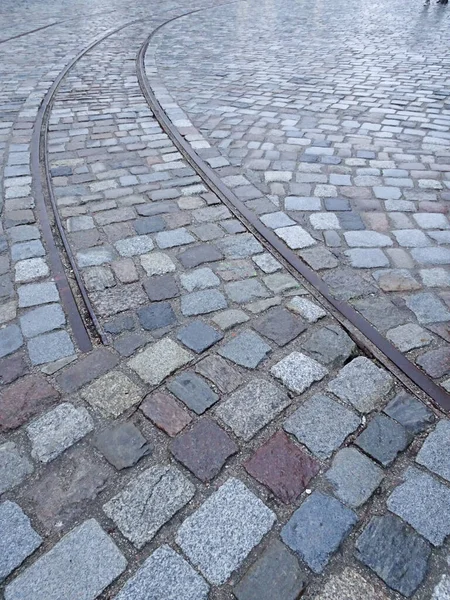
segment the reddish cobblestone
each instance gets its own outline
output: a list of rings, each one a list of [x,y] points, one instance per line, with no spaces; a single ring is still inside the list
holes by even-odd
[[[156,426],[172,437],[176,436],[183,428],[190,423],[192,419],[189,415],[178,403],[173,397],[168,394],[160,392],[155,392],[146,398],[140,407],[145,416],[151,420]]]

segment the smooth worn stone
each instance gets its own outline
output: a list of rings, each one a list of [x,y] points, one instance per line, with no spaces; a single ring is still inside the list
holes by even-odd
[[[11,257],[12,261],[16,261],[45,255],[45,250],[40,240],[34,240],[13,244],[11,247]]]
[[[219,291],[215,289],[194,292],[185,295],[181,297],[181,310],[184,316],[192,316],[209,313],[226,308],[228,305],[224,295]]]
[[[26,313],[20,317],[20,325],[23,335],[28,338],[59,328],[65,324],[66,319],[63,310],[59,304],[49,304],[35,309]]]
[[[258,314],[264,312],[273,306],[277,306],[281,304],[281,297],[277,296],[273,296],[273,297],[258,301],[250,303],[245,306],[246,309],[254,314]]]
[[[433,341],[433,337],[428,332],[418,325],[414,323],[409,323],[395,328],[388,331],[386,336],[397,348],[403,352],[406,352],[410,350],[428,345]]]
[[[118,361],[118,357],[107,349],[103,348],[98,348],[86,357],[79,359],[76,363],[64,370],[57,378],[57,382],[64,393],[72,393],[87,383],[103,375],[117,365]]]
[[[281,211],[269,213],[261,217],[261,221],[269,228],[273,229],[295,225],[295,221],[294,221],[285,213]]]
[[[189,292],[215,287],[220,285],[220,280],[214,272],[209,267],[206,267],[180,274],[181,285]]]
[[[268,353],[271,352],[271,347],[262,340],[262,338],[250,330],[246,330],[236,336],[219,349],[219,354],[237,364],[247,368],[254,369],[258,366],[261,361],[265,359]]]
[[[6,274],[0,276],[0,298],[6,298],[14,296],[14,290],[10,272]]]
[[[64,451],[88,434],[94,427],[94,423],[87,410],[82,407],[76,407],[69,403],[64,402],[29,425],[26,429],[32,447],[31,452],[32,457],[42,462],[46,463],[52,461]]]
[[[450,264],[450,249],[442,247],[424,247],[422,248],[413,248],[411,251],[412,258],[421,265],[446,265]]]
[[[292,391],[298,394],[302,393],[314,383],[321,380],[328,374],[328,370],[316,361],[299,352],[294,351],[273,366],[270,371],[276,378],[280,379],[285,386]]]
[[[0,306],[0,324],[6,323],[16,318],[17,312],[17,302],[14,300],[7,302],[3,302]]]
[[[295,296],[286,304],[287,308],[304,318],[304,319],[310,323],[314,323],[327,315],[326,311],[320,306],[314,303],[307,299]]]
[[[423,403],[411,395],[405,392],[401,392],[385,407],[384,411],[387,415],[401,424],[412,434],[416,434],[422,431],[436,420],[434,413]]]
[[[334,553],[349,534],[357,519],[356,514],[336,499],[321,492],[316,491],[308,497],[296,511],[281,531],[281,536],[284,542],[302,558],[315,573],[321,573]]]
[[[134,329],[135,325],[134,318],[130,315],[120,315],[108,321],[104,324],[104,328],[106,332],[116,335],[128,330],[128,331]]]
[[[137,427],[128,421],[108,428],[99,433],[94,439],[94,444],[97,448],[113,466],[120,470],[134,465],[143,457],[151,454],[151,448]]]
[[[440,420],[436,426],[435,430],[429,434],[424,443],[416,458],[416,462],[421,465],[426,467],[431,471],[450,482],[450,447],[449,443],[450,435],[450,421],[446,420]]]
[[[302,570],[296,557],[279,541],[274,539],[234,588],[233,592],[238,600],[273,600],[277,598],[281,600],[297,600],[306,585],[306,572]]]
[[[273,384],[263,379],[254,379],[246,386],[235,392],[219,405],[215,413],[224,423],[232,429],[236,436],[248,441],[261,429],[269,423],[288,406],[291,402],[286,393]]]
[[[88,268],[83,271],[83,276],[86,287],[89,291],[101,291],[114,286],[115,284],[114,276],[112,272],[109,267],[98,266],[94,266]]]
[[[48,282],[46,283],[40,283],[23,285],[18,288],[19,303],[19,307],[24,308],[52,302],[59,302],[59,294],[56,285],[52,282]]]
[[[271,528],[276,520],[276,515],[238,479],[230,478],[215,492],[190,516],[183,523],[176,534],[176,542],[190,560],[205,576],[211,583],[219,585],[225,582],[229,577],[242,563],[251,551]]]
[[[249,302],[257,298],[266,298],[269,294],[268,290],[256,279],[248,279],[248,280],[232,282],[225,285],[225,291],[228,297],[234,302],[241,304]]]
[[[28,350],[30,359],[33,365],[37,365],[55,361],[61,358],[75,354],[75,349],[69,334],[65,331],[57,331],[57,332],[40,335],[29,340],[28,343]]]
[[[344,233],[345,240],[350,247],[357,247],[361,248],[393,246],[393,243],[390,237],[381,233],[373,231],[349,231]]]
[[[42,258],[31,258],[17,262],[15,266],[15,279],[16,283],[25,283],[49,275],[49,269],[46,261]]]
[[[211,356],[207,356],[196,365],[196,372],[212,382],[221,392],[226,393],[232,392],[243,383],[244,379],[237,370],[232,367],[222,358],[216,355]]]
[[[107,247],[95,247],[90,249],[82,250],[78,251],[76,256],[78,265],[81,268],[92,266],[98,266],[106,263],[110,263],[115,259],[115,255],[112,249]]]
[[[101,412],[105,417],[117,417],[125,411],[139,402],[142,398],[142,390],[127,376],[119,371],[112,371],[97,379],[84,389],[80,394],[84,401]]]
[[[300,226],[296,225],[294,226],[284,227],[276,229],[275,230],[276,235],[282,239],[291,249],[299,249],[308,247],[316,243],[316,242],[307,231]]]
[[[175,247],[192,243],[196,241],[194,237],[184,228],[174,229],[175,230],[157,232],[156,237],[156,242],[159,248],[163,249]]]
[[[119,282],[125,284],[132,283],[138,281],[139,276],[133,261],[131,258],[125,258],[114,261],[111,265],[115,275]]]
[[[62,538],[52,549],[42,556],[8,585],[5,591],[5,600],[23,600],[28,597],[37,600],[93,600],[125,570],[127,561],[111,539],[94,519],[89,519]]]
[[[227,258],[237,259],[244,258],[263,252],[263,247],[251,233],[243,233],[221,239],[217,241],[217,245],[219,248]]]
[[[222,261],[213,267],[222,280],[227,281],[238,281],[240,284],[242,281],[256,276],[256,271],[252,262],[244,259],[241,260],[232,260]]]
[[[393,490],[387,501],[387,507],[409,524],[420,534],[427,539],[435,546],[441,546],[450,532],[450,489],[434,477],[413,467],[409,467],[403,476],[404,482]]]
[[[11,429],[16,429],[35,415],[45,410],[57,401],[60,395],[58,391],[51,385],[40,375],[34,374],[22,378],[7,387],[0,392],[0,431],[7,431]]]
[[[425,353],[416,358],[416,362],[431,378],[439,378],[450,373],[450,348],[446,347],[441,347]]]
[[[382,414],[378,414],[369,422],[365,430],[356,438],[355,443],[358,446],[384,466],[388,466],[396,459],[398,454],[405,449],[411,440],[410,436],[405,428],[397,422]]]
[[[216,314],[211,318],[217,325],[221,329],[225,331],[237,325],[248,321],[249,319],[245,312],[240,309],[230,309]]]
[[[17,486],[29,475],[33,472],[33,464],[18,449],[16,445],[12,442],[6,442],[0,446],[0,494]]]
[[[176,316],[169,302],[159,302],[142,308],[138,310],[138,316],[140,323],[145,330],[151,331],[171,326],[177,322]]]
[[[300,406],[286,421],[283,427],[287,432],[292,434],[314,454],[321,459],[329,458],[333,452],[344,442],[347,437],[359,427],[361,419],[355,412],[324,395],[314,395]]]
[[[352,269],[347,269],[343,268],[324,275],[323,279],[329,287],[332,294],[336,299],[343,301],[347,301],[351,299],[369,295],[370,294],[376,292],[375,286],[368,282],[360,276]]]
[[[29,519],[17,504],[9,501],[6,501],[0,504],[0,582],[2,581],[42,544],[42,539],[32,527]]]
[[[186,346],[197,353],[201,353],[223,338],[223,334],[203,322],[198,320],[199,321],[193,321],[188,325],[180,330],[177,335],[177,339],[183,343]]]
[[[179,432],[191,422],[191,418],[187,411],[183,409],[173,397],[168,394],[158,391],[148,396],[141,405],[140,408],[145,416],[151,420],[156,426],[172,437],[176,436]]]
[[[390,587],[407,597],[411,596],[422,582],[427,572],[430,553],[430,547],[427,542],[408,527],[397,517],[388,514],[383,516],[373,516],[357,540],[355,556],[363,563],[371,569]]]
[[[183,251],[178,254],[177,258],[185,268],[190,269],[205,263],[214,262],[223,259],[224,255],[215,245],[205,243]]]
[[[15,381],[26,373],[28,369],[23,356],[19,354],[14,355],[0,360],[0,385],[5,385],[11,383]]]
[[[0,358],[6,356],[13,353],[23,345],[23,339],[21,331],[17,325],[10,325],[0,330]]]
[[[349,357],[356,354],[357,350],[356,344],[353,341],[345,332],[342,327],[335,325],[328,325],[317,330],[312,334],[302,346],[302,349],[306,351],[308,355],[316,360],[320,363],[333,367],[338,367],[345,363]]]
[[[293,503],[306,488],[311,479],[319,472],[320,464],[292,442],[284,432],[279,431],[264,444],[254,454],[244,465],[248,473],[271,490],[280,500],[286,504]]]
[[[167,466],[157,465],[146,470],[133,479],[121,492],[110,500],[103,506],[103,510],[109,518],[113,520],[123,535],[139,549],[154,538],[159,529],[190,501],[195,492],[195,487],[177,468]]]
[[[413,291],[421,288],[421,286],[413,276],[405,269],[384,269],[382,270],[376,271],[372,274],[381,289],[388,292],[395,291]]]
[[[214,392],[202,378],[192,372],[186,371],[176,376],[173,380],[168,383],[167,388],[190,409],[200,415],[204,412],[219,400],[219,396]]]
[[[295,338],[307,328],[302,321],[294,316],[287,310],[281,307],[275,307],[266,312],[263,316],[256,320],[253,324],[254,329],[280,346],[284,346]]]
[[[332,483],[335,495],[346,504],[353,508],[357,508],[366,502],[375,491],[380,484],[383,478],[383,474],[382,469],[369,459],[354,448],[350,447],[341,449],[335,456],[331,467],[326,473],[326,478]]]
[[[253,257],[253,261],[264,273],[268,274],[273,273],[282,269],[282,266],[271,254],[267,253],[257,255]]]
[[[361,249],[357,248],[345,252],[345,255],[349,258],[351,266],[357,268],[368,268],[385,267],[389,266],[389,260],[381,249],[375,249],[365,248]]]
[[[379,589],[375,589],[373,585],[367,581],[356,571],[346,567],[340,575],[332,575],[319,594],[314,599],[319,600],[389,600],[384,592]],[[312,600],[312,597],[306,599]]]
[[[194,474],[199,479],[204,482],[208,482],[218,474],[229,457],[238,452],[239,448],[223,429],[222,429],[212,420],[206,418],[199,421],[188,431],[179,435],[171,444],[171,451],[175,458]]]
[[[357,357],[341,369],[337,377],[328,384],[327,389],[341,399],[351,404],[358,410],[362,412],[369,412],[377,407],[382,402],[393,386],[393,381],[391,376],[387,372],[382,369],[377,367],[372,361],[364,357]]]
[[[41,372],[48,375],[52,375],[64,367],[73,362],[77,359],[77,355],[71,355],[73,356],[64,357],[52,363],[49,363],[41,367]]]
[[[166,229],[166,223],[162,217],[158,216],[151,216],[149,217],[142,217],[136,220],[133,225],[136,231],[139,235],[143,235],[151,233],[155,233]]]
[[[450,600],[450,576],[446,574],[441,577],[439,583],[434,587],[433,594],[430,600]]]
[[[153,302],[158,302],[162,300],[170,299],[179,295],[179,291],[178,286],[174,277],[170,275],[162,275],[149,278],[149,279],[144,282],[144,288],[149,298]]]
[[[156,343],[149,346],[128,362],[128,366],[138,374],[141,379],[147,383],[154,385],[158,385],[169,375],[179,368],[190,362],[193,357],[191,353],[185,350],[178,344],[168,338],[164,338]]]
[[[410,321],[411,316],[407,311],[400,309],[394,304],[386,298],[381,297],[376,299],[368,298],[355,301],[354,306],[370,323],[383,332],[390,329],[406,323]]]
[[[299,252],[300,257],[314,270],[332,269],[338,266],[338,261],[332,252],[330,252],[327,248],[321,247],[306,249]],[[331,231],[323,233],[327,234],[334,233]]]
[[[94,228],[94,222],[92,216],[81,215],[83,216],[77,216],[67,219],[67,230],[70,234],[72,232],[79,231],[88,230]]]
[[[142,266],[145,271],[149,276],[156,275],[161,275],[167,273],[176,271],[176,266],[170,257],[166,254],[157,252],[153,252],[153,253],[141,256],[140,259]]]
[[[137,571],[134,576],[129,579],[116,597],[116,600],[162,600],[208,600],[209,585],[205,581],[180,555],[164,544],[155,551],[143,564]]]
[[[423,292],[407,297],[405,301],[409,309],[414,313],[421,324],[435,323],[437,322],[450,321],[450,313],[445,306],[434,293],[428,292]]]

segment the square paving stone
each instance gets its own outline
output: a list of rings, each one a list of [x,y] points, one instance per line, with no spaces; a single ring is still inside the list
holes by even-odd
[[[262,246],[252,234],[248,233],[243,233],[224,238],[218,241],[217,245],[227,258],[237,259],[244,258],[263,252],[264,248]]]
[[[150,419],[156,426],[172,437],[176,436],[187,425],[191,422],[191,418],[187,411],[183,409],[173,397],[168,394],[158,391],[148,396],[141,405],[140,408],[146,417]]]
[[[162,300],[169,299],[179,295],[179,291],[178,286],[174,277],[170,275],[162,275],[149,278],[149,279],[144,282],[144,288],[149,298],[153,302],[158,302]]]
[[[314,303],[307,299],[301,298],[299,296],[295,296],[288,302],[287,306],[290,310],[298,314],[311,324],[326,316],[326,311],[320,306]]]
[[[153,241],[149,235],[140,235],[138,236],[131,237],[117,241],[114,245],[117,250],[121,256],[128,257],[145,254],[149,252],[153,249],[154,245]]]
[[[367,581],[357,572],[347,567],[343,571],[340,575],[332,575],[319,594],[314,596],[314,600],[389,600],[385,593],[379,589],[375,589],[373,585]],[[312,600],[311,596],[304,600]]]
[[[0,359],[0,385],[5,385],[13,382],[27,373],[28,367],[24,359],[23,355],[17,353],[12,356],[6,358]]]
[[[316,491],[304,501],[281,531],[281,536],[284,542],[302,558],[315,573],[321,573],[329,561],[332,555],[349,534],[357,519],[356,514],[351,510],[332,497]]]
[[[75,349],[69,334],[65,331],[59,331],[57,332],[40,335],[28,341],[28,350],[31,361],[33,365],[37,365],[55,361],[61,358],[75,354]]]
[[[386,336],[397,348],[403,352],[407,352],[410,350],[428,345],[433,341],[433,337],[424,329],[415,323],[409,323],[395,328],[388,331]]]
[[[293,503],[306,488],[309,482],[320,471],[320,464],[292,442],[284,432],[279,431],[258,449],[249,461],[244,464],[246,471],[260,482],[268,487],[279,499],[286,504]]]
[[[369,412],[378,407],[390,391],[393,385],[393,379],[387,372],[382,369],[377,367],[372,361],[364,357],[357,357],[341,369],[337,377],[328,384],[327,389],[341,399],[351,404],[358,410],[362,412]]]
[[[280,307],[274,307],[266,312],[263,316],[258,319],[253,323],[253,327],[260,333],[280,346],[284,346],[295,338],[306,329],[305,324],[299,319],[294,316],[287,309]]]
[[[156,234],[156,242],[159,248],[165,249],[175,247],[192,243],[196,241],[194,237],[184,228],[173,229],[175,230],[165,231],[161,231]]]
[[[0,446],[0,495],[4,492],[15,487],[21,483],[27,476],[33,472],[33,465],[18,449],[16,445],[12,442],[6,442]]]
[[[0,330],[0,358],[8,355],[14,352],[23,345],[23,339],[21,331],[17,325],[10,325]]]
[[[170,326],[176,323],[177,319],[170,303],[168,302],[159,302],[138,310],[139,321],[144,329],[151,331]]]
[[[380,484],[384,476],[381,468],[368,458],[354,448],[350,447],[341,449],[334,458],[331,468],[327,471],[325,476],[333,485],[335,495],[350,507],[357,508],[366,502],[374,492]]]
[[[42,556],[8,585],[5,591],[5,600],[23,600],[28,597],[37,600],[95,600],[107,586],[108,586],[126,569],[127,561],[114,543],[94,519],[89,519],[66,535],[48,552]]]
[[[193,372],[186,371],[180,374],[167,384],[167,388],[190,409],[200,415],[204,412],[219,400],[219,396],[214,392],[204,380]]]
[[[369,422],[365,430],[356,438],[355,443],[359,447],[370,456],[374,458],[384,466],[388,466],[396,459],[397,455],[407,447],[411,440],[411,437],[403,426],[397,422],[382,414],[378,414]]]
[[[128,362],[128,366],[136,372],[143,381],[153,385],[158,385],[169,375],[179,368],[188,363],[193,357],[193,355],[168,338],[165,338],[148,347]]]
[[[76,407],[69,403],[62,403],[52,410],[39,418],[28,426],[26,430],[32,446],[31,454],[33,458],[45,463],[49,462],[58,456],[66,449],[81,439],[94,428],[94,423],[87,410],[82,407]]]
[[[41,545],[42,539],[32,527],[29,519],[17,504],[9,501],[6,501],[0,504],[0,583],[29,556]]]
[[[353,304],[357,311],[361,313],[372,325],[384,332],[403,324],[408,323],[411,319],[411,315],[407,310],[398,308],[395,304],[386,298],[381,297],[375,298],[371,297],[355,301]]]
[[[194,565],[200,570],[211,583],[219,585],[225,582],[229,577],[242,563],[251,551],[271,528],[276,520],[276,515],[238,479],[230,478],[215,492],[190,516],[183,522],[176,536],[176,542]]]
[[[270,346],[264,342],[260,336],[250,330],[246,330],[235,337],[219,349],[219,354],[237,364],[248,368],[255,369],[266,356],[272,350]]]
[[[237,452],[239,448],[223,429],[222,429],[214,422],[209,419],[203,419],[195,423],[190,430],[180,435],[172,442],[171,449],[173,455],[199,479],[204,482],[210,481],[219,473],[228,458]]]
[[[313,332],[311,336],[302,345],[302,349],[306,351],[310,357],[327,366],[337,367],[346,362],[348,358],[356,353],[357,349],[356,345],[340,326],[332,324],[321,328]]]
[[[100,411],[105,417],[117,417],[126,410],[139,402],[142,398],[142,391],[130,378],[119,371],[112,371],[96,380],[92,383],[80,393],[81,397],[89,404]]]
[[[450,373],[450,348],[446,347],[441,347],[427,352],[416,358],[416,362],[431,378],[439,378]]]
[[[450,482],[450,421],[446,420],[441,420],[437,425],[433,432],[429,434],[417,456],[416,461],[438,475]]]
[[[373,517],[356,542],[356,557],[375,572],[387,585],[405,596],[410,597],[422,582],[428,570],[428,561],[430,554],[430,546],[425,540],[413,531],[399,519],[394,516],[388,514],[381,517],[377,516]]]
[[[242,384],[244,380],[238,371],[229,365],[225,360],[218,356],[215,355],[206,357],[196,365],[196,372],[208,379],[223,393],[228,393],[233,391]]]
[[[197,353],[201,353],[223,338],[223,334],[217,331],[212,327],[199,320],[197,321],[193,321],[188,325],[180,330],[177,335],[177,339],[181,341],[186,346]]]
[[[112,426],[104,430],[95,437],[93,442],[95,446],[106,458],[115,467],[120,470],[134,465],[143,457],[151,454],[151,448],[147,441],[142,435],[138,428],[131,423],[127,422]]]
[[[293,392],[300,394],[310,387],[313,383],[322,379],[328,374],[328,370],[316,361],[299,352],[294,351],[272,367],[270,371],[274,376],[281,380],[284,385]]]
[[[63,310],[59,304],[49,304],[35,309],[26,313],[20,317],[20,325],[24,336],[28,338],[56,329],[64,325],[66,320]]]
[[[215,289],[194,292],[185,295],[181,297],[181,310],[184,316],[193,316],[201,314],[206,314],[227,308],[228,304],[223,294],[219,291]]]
[[[157,275],[161,275],[167,273],[176,271],[176,266],[172,260],[169,256],[163,253],[157,252],[153,252],[146,255],[141,256],[140,259],[142,266],[146,272],[148,276]]]
[[[180,275],[181,285],[189,292],[210,288],[220,285],[220,280],[214,272],[208,267],[200,268]]]
[[[434,323],[448,321],[450,320],[450,313],[445,306],[434,293],[428,292],[422,292],[410,296],[405,299],[406,304],[410,310],[414,313],[419,323],[424,324]]]
[[[360,424],[361,419],[355,412],[324,395],[314,395],[300,406],[285,422],[284,428],[287,432],[291,433],[314,454],[321,459],[329,458],[333,452],[344,442],[347,436],[354,432]]]
[[[115,600],[208,600],[209,586],[201,576],[177,553],[167,545],[163,545],[156,550],[127,582],[117,596]]]
[[[64,370],[62,374],[57,377],[57,382],[64,392],[71,393],[77,390],[84,385],[106,373],[115,367],[119,360],[115,354],[104,348],[98,348],[83,358],[81,358],[71,366]]]
[[[177,258],[185,268],[190,269],[205,263],[214,262],[223,259],[224,257],[223,253],[216,247],[214,245],[205,243],[183,251],[178,254]]]
[[[422,431],[436,420],[434,413],[423,403],[406,392],[401,392],[385,407],[384,411],[387,415],[401,424],[412,434],[416,434]]]
[[[387,501],[388,509],[395,513],[408,523],[435,546],[441,546],[450,532],[450,489],[432,476],[413,467],[409,467],[405,473],[404,478],[404,483],[394,489]]]
[[[176,468],[162,465],[156,465],[143,472],[136,477],[126,486],[124,490],[104,505],[103,509],[107,516],[113,520],[123,535],[139,549],[152,540],[161,527],[167,522],[184,506],[194,497],[195,489],[194,485]]]
[[[216,415],[227,425],[232,429],[236,436],[247,441],[285,409],[291,402],[286,393],[273,384],[262,379],[255,379],[244,387],[237,391],[220,404],[216,410]]]
[[[137,219],[134,223],[134,227],[137,233],[141,235],[158,232],[163,230],[166,228],[166,224],[163,218],[159,216],[154,216],[152,217],[144,217]]]
[[[235,281],[225,285],[225,292],[232,301],[241,304],[247,303],[259,298],[264,298],[269,296],[268,290],[256,279],[249,279],[247,280]]]
[[[235,587],[233,592],[238,600],[293,600],[297,600],[304,588],[306,581],[306,572],[300,568],[298,560],[280,541],[274,540],[266,549]]]
[[[216,314],[212,318],[219,328],[223,330],[227,330],[237,325],[248,321],[249,319],[245,312],[239,309],[229,309]]]

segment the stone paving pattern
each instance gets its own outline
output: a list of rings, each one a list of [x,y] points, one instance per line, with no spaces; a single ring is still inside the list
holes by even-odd
[[[449,423],[445,415],[408,393],[381,365],[363,355],[343,328],[209,190],[164,134],[145,101],[137,82],[135,58],[140,46],[158,25],[189,10],[179,2],[162,2],[155,6],[95,2],[92,17],[77,18],[76,5],[30,4],[34,26],[26,25],[23,7],[7,0],[0,11],[11,16],[0,40],[58,21],[50,28],[1,44],[5,50],[1,149],[5,158],[1,241],[0,370],[0,592],[6,600],[147,600],[267,600],[317,599],[445,600],[449,593],[450,476]],[[91,301],[109,343],[82,355],[76,346],[53,277],[34,204],[30,169],[30,138],[39,102],[59,72],[77,52],[107,29],[146,17],[103,40],[69,70],[56,93],[48,128],[48,158],[57,208]],[[317,230],[276,211],[268,221],[293,245],[317,240]],[[446,360],[435,336],[407,320],[401,339],[429,336],[429,364],[441,373]],[[232,23],[237,8],[231,6],[189,16],[162,29],[162,33],[207,17],[216,28],[225,11]],[[181,118],[176,124],[196,150],[206,149],[205,138]],[[223,173],[225,182],[236,190],[243,186],[239,163]],[[269,202],[283,196],[278,175],[270,177]],[[436,297],[413,299],[425,320]],[[212,167],[227,168],[225,155],[214,151],[210,157]],[[155,48],[149,47],[146,72],[156,87],[152,58]],[[445,166],[445,146],[429,155]],[[316,245],[310,259],[330,259]],[[211,0],[189,6],[190,10],[220,4]],[[317,213],[316,224],[337,222]],[[251,3],[241,3],[238,11],[252,11]],[[284,110],[283,99],[266,101]],[[310,165],[331,165],[334,161],[311,161]],[[378,312],[395,321],[397,313]],[[280,14],[290,7],[280,0]],[[322,111],[322,93],[315,100]]]

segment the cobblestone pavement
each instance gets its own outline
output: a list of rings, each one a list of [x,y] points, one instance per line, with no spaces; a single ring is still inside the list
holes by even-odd
[[[90,19],[76,19],[86,8],[82,3],[53,7],[46,3],[4,6],[12,11],[11,27],[1,27],[2,40],[45,25],[49,28],[2,44],[2,135],[4,200],[0,244],[0,592],[6,600],[204,600],[296,600],[400,600],[444,600],[449,597],[450,425],[444,414],[410,394],[383,366],[365,355],[302,280],[293,276],[206,186],[161,129],[140,91],[136,71],[136,54],[154,29],[171,18],[220,3],[206,0],[187,7],[172,1],[144,7],[129,2],[89,4]],[[54,96],[48,123],[48,143],[42,146],[40,168],[48,164],[52,191],[67,240],[108,346],[94,338],[92,352],[80,352],[59,294],[35,196],[38,182],[30,169],[31,138],[40,102],[59,73],[78,52],[113,28],[129,24],[88,50],[66,74]],[[204,124],[199,134],[174,102],[171,107],[154,59],[184,45],[182,23],[194,45],[206,19],[214,29],[237,14],[260,15],[246,2],[238,7],[214,8],[166,25],[152,40],[145,60],[150,81],[174,122],[196,150],[203,153],[237,194],[248,194],[239,156],[214,146]],[[279,210],[275,229],[291,228],[286,240],[311,237],[312,256],[325,257],[315,229],[290,224]],[[248,201],[254,208],[279,201],[282,209],[284,182],[274,179],[266,190],[257,179],[250,186],[261,193]],[[192,78],[197,100],[205,99],[204,114],[214,109],[209,89]],[[445,145],[428,150],[430,159],[445,167]],[[293,160],[282,155],[269,161],[270,172],[290,171],[270,161]],[[184,88],[185,57],[178,55],[180,86]],[[284,152],[281,140],[251,142],[273,144],[272,152]],[[419,333],[439,353],[435,334]],[[246,135],[237,122],[227,122],[228,131]],[[164,69],[173,86],[173,55]],[[216,65],[213,76],[222,78],[230,67]],[[279,2],[276,11],[285,16],[293,8]],[[322,155],[308,165],[328,169]],[[270,136],[270,121],[254,125]],[[318,136],[311,148],[331,148]],[[268,105],[276,109],[282,100],[267,96]],[[272,43],[288,43],[277,32]],[[328,41],[317,35],[316,48]],[[353,177],[347,170],[331,173]],[[205,59],[200,69],[212,69]],[[438,179],[445,186],[445,170]]]

